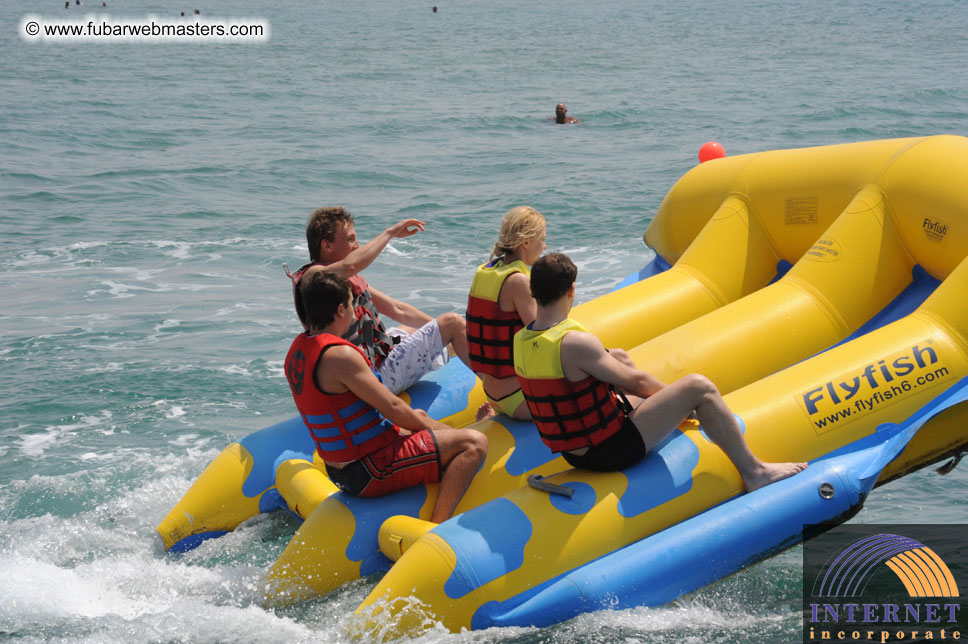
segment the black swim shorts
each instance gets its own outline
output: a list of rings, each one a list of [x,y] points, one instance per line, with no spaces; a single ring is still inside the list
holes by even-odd
[[[644,458],[647,451],[641,435],[631,420],[627,416],[620,430],[596,446],[589,448],[587,452],[577,456],[564,451],[562,455],[565,461],[572,467],[602,472],[622,470],[638,462]]]

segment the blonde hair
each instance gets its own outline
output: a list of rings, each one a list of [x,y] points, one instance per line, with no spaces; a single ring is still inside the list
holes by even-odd
[[[505,214],[502,221],[499,234],[499,240],[495,244],[491,254],[492,258],[512,253],[524,242],[538,238],[546,229],[545,219],[540,213],[530,206],[519,206],[512,209]]]

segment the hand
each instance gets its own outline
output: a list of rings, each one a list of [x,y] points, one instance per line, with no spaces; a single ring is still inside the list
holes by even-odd
[[[424,230],[425,223],[416,219],[403,219],[386,230],[387,233],[393,238],[405,238]]]

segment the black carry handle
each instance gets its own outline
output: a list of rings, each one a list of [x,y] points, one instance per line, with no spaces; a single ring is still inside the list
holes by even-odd
[[[566,486],[559,485],[545,481],[541,475],[533,474],[528,477],[527,482],[529,486],[535,489],[562,496],[572,499],[574,493],[574,489]]]

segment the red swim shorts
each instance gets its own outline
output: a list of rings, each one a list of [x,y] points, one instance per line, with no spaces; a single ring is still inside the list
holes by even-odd
[[[439,448],[432,432],[423,430],[407,436],[399,436],[390,444],[370,454],[339,469],[327,467],[330,479],[343,491],[354,496],[367,497],[381,496],[425,483],[439,482],[441,469]]]

